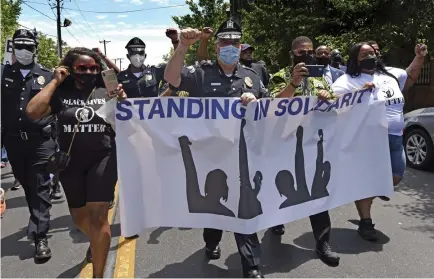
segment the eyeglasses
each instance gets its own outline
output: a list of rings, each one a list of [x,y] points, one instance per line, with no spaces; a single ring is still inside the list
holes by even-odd
[[[96,64],[90,65],[84,65],[83,64],[75,66],[74,70],[77,72],[85,72],[89,71],[93,73],[98,73],[100,70],[100,66]]]

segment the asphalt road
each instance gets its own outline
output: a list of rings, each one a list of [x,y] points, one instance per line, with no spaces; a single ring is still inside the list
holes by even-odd
[[[341,256],[341,265],[336,268],[327,267],[317,258],[313,250],[315,244],[313,240],[310,224],[307,218],[286,225],[287,231],[283,238],[274,237],[267,231],[259,233],[263,249],[261,269],[267,277],[434,277],[434,172],[424,172],[408,169],[404,181],[400,184],[390,202],[375,200],[373,214],[374,222],[381,235],[381,242],[373,244],[360,239],[356,232],[357,214],[353,203],[331,211],[332,223],[332,243],[335,249]],[[113,237],[106,273],[107,277],[123,278],[128,277],[213,277],[241,277],[240,262],[232,233],[225,233],[221,244],[222,256],[220,260],[210,262],[205,260],[201,230],[166,228],[151,229],[143,232],[137,240],[125,240],[119,236],[119,218],[115,211],[112,225]],[[9,191],[13,181],[8,169],[2,169],[2,188],[6,190],[7,212],[1,222],[1,274],[3,278],[18,277],[41,277],[52,278],[87,277],[82,266],[88,244],[84,236],[73,227],[65,202],[57,202],[53,205],[52,216],[52,229],[49,241],[54,256],[45,264],[35,264],[32,257],[34,248],[25,236],[25,230],[28,220],[28,213],[23,190]]]

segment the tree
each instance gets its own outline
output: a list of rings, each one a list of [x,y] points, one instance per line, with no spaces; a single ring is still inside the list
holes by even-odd
[[[0,39],[1,45],[1,52],[0,50],[1,56],[0,55],[1,61],[3,61],[5,44],[7,39],[13,36],[13,34],[18,27],[18,19],[21,12],[21,0],[1,0],[1,41]]]
[[[228,7],[228,3],[225,3],[224,0],[200,0],[197,4],[192,1],[185,1],[189,6],[191,13],[184,16],[175,16],[171,18],[173,19],[180,29],[184,29],[188,27],[200,29],[204,27],[211,27],[214,31],[227,19],[226,8]],[[186,65],[193,65],[197,59],[196,54],[199,45],[198,43],[190,47],[189,52],[187,53],[185,61]],[[210,39],[208,46],[208,52],[211,58],[211,59],[215,59],[215,54],[214,39]]]
[[[169,53],[162,56],[162,58],[164,62],[168,62],[172,56],[174,52],[174,51],[173,47],[171,47]]]
[[[44,34],[40,32],[38,32],[39,43],[37,56],[38,58],[38,63],[49,69],[52,69],[58,66],[60,60],[58,56],[57,47],[57,42],[51,38]],[[62,44],[63,53],[67,53],[70,48],[64,41]]]

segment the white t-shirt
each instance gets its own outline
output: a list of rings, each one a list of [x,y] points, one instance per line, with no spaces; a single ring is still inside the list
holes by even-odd
[[[373,98],[377,98],[379,100],[386,100],[386,112],[388,124],[388,134],[401,136],[404,125],[403,106],[404,108],[404,97],[402,93],[408,76],[406,71],[398,68],[386,67],[387,71],[396,77],[399,83],[393,78],[387,75],[378,73],[371,75],[363,73],[359,76],[354,78],[347,74],[343,75],[335,81],[335,82],[332,86],[333,93],[339,96],[349,92],[353,92],[361,89],[366,82],[370,82],[375,84],[377,94],[374,94]]]

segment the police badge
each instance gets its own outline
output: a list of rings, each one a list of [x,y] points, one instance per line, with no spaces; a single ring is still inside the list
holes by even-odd
[[[145,77],[146,80],[149,81],[153,79],[153,78],[152,74],[146,74]]]
[[[45,84],[45,80],[44,76],[39,76],[37,79],[38,84],[40,85],[44,85]]]

